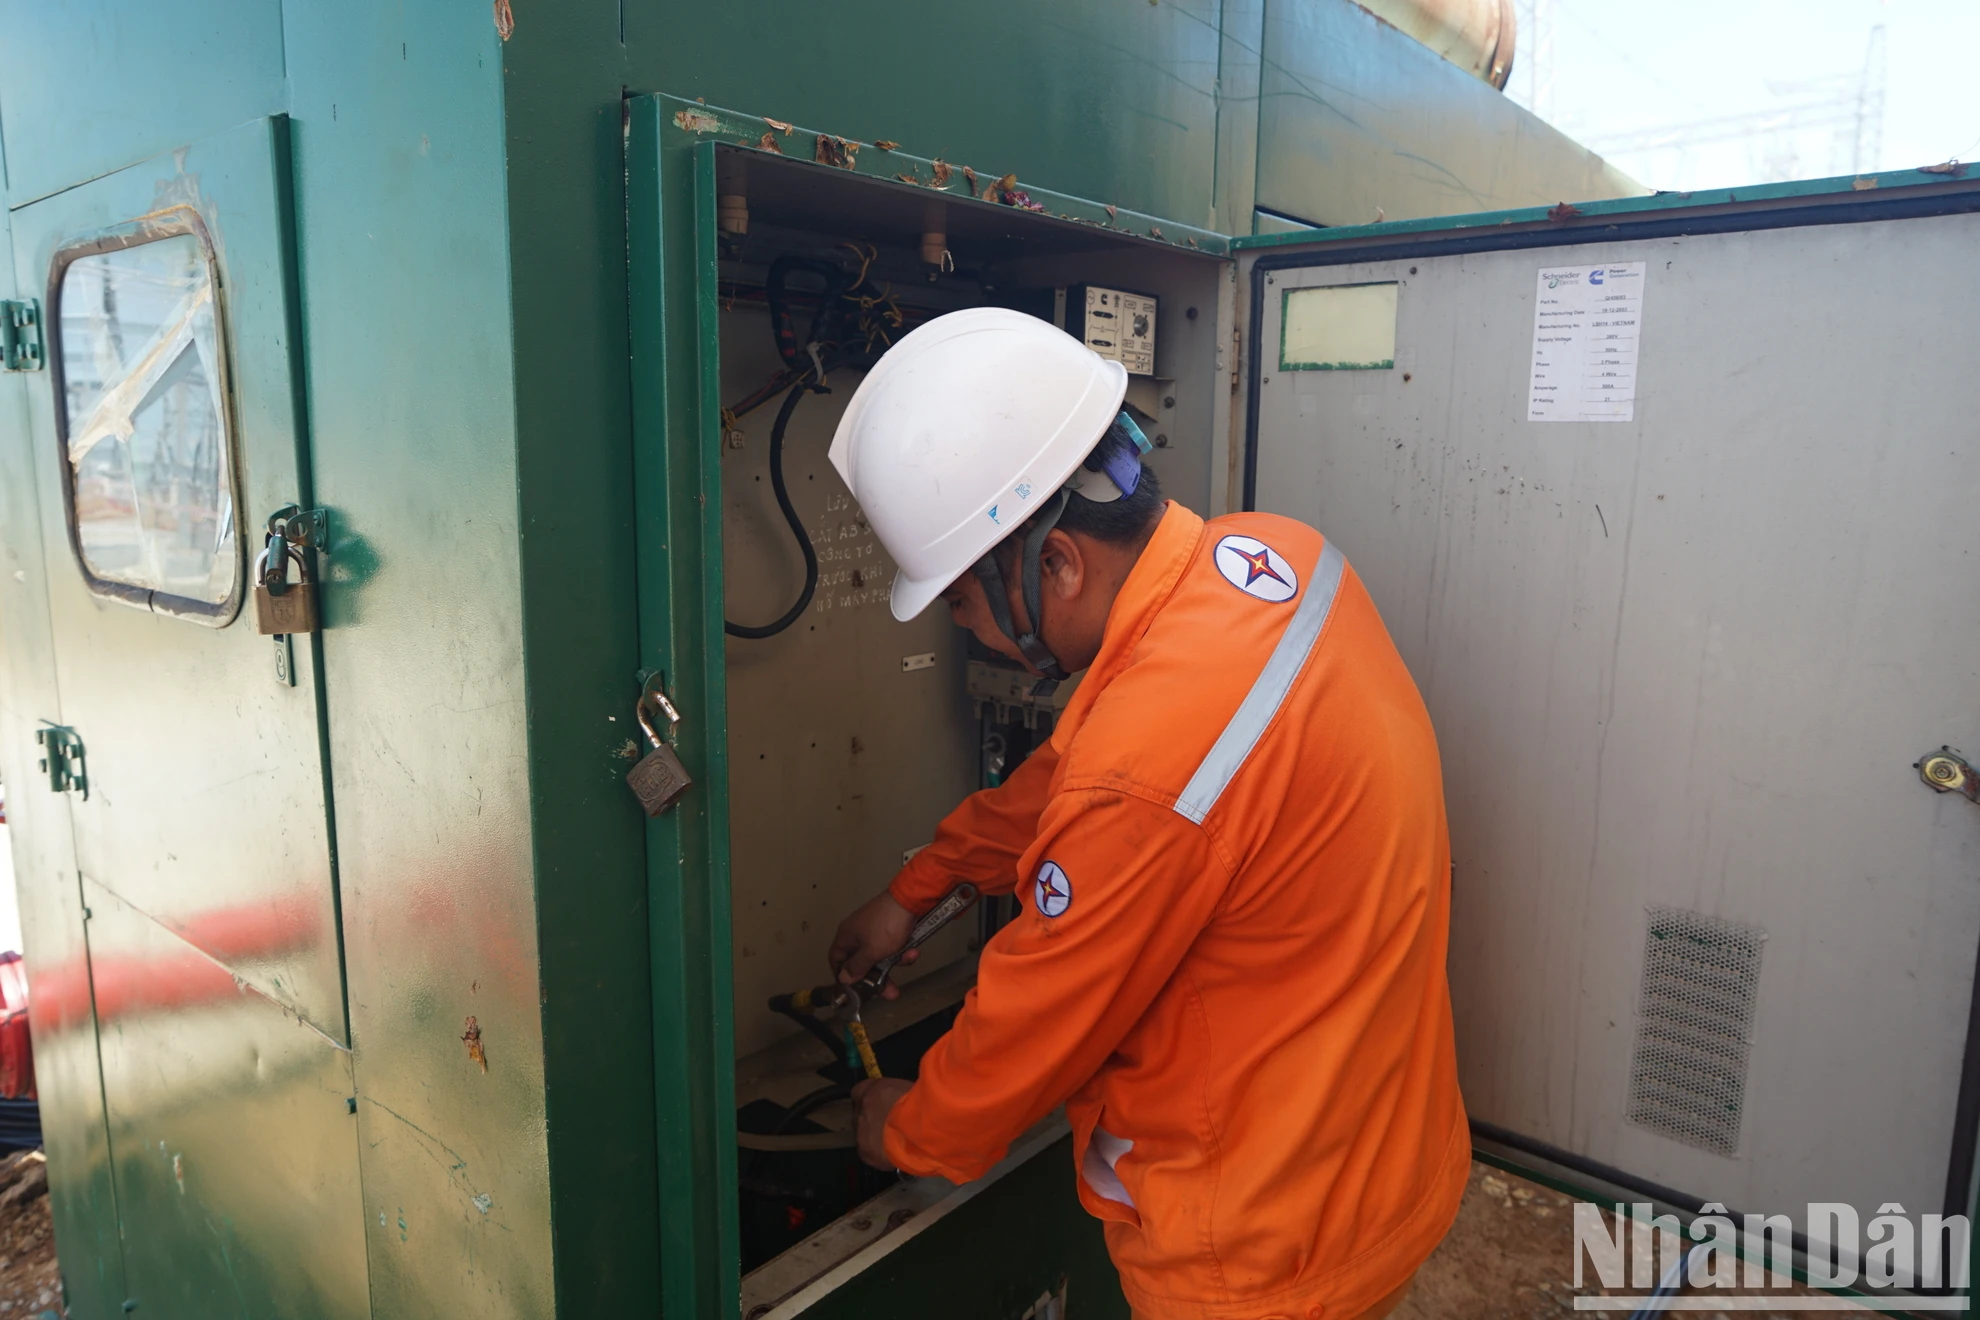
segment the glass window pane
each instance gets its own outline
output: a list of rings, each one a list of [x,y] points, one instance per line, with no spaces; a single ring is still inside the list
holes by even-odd
[[[236,580],[236,535],[213,285],[201,243],[188,233],[74,259],[61,279],[59,335],[76,530],[85,564],[95,577],[205,604],[228,601]]]

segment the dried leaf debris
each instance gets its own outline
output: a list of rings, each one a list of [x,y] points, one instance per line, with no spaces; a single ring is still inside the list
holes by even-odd
[[[817,136],[814,158],[817,163],[847,169],[854,169],[859,143],[827,134],[821,133]]]

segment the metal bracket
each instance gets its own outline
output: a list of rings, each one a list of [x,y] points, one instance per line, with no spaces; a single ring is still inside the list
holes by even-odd
[[[34,299],[19,300],[0,300],[0,366],[9,371],[27,372],[40,370],[46,363],[39,305]]]
[[[279,509],[268,520],[267,529],[269,537],[279,537],[291,546],[312,548],[324,553],[329,553],[328,514],[326,508],[304,509],[291,503]]]
[[[1914,765],[1926,785],[1939,793],[1956,792],[1980,805],[1980,777],[1963,757],[1948,747],[1942,746],[1939,752],[1927,755]]]
[[[38,768],[47,774],[50,790],[54,792],[80,792],[84,800],[89,799],[84,747],[80,738],[72,728],[48,724],[36,731],[36,741],[44,749]]]

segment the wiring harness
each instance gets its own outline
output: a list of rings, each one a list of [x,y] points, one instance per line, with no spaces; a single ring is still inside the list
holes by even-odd
[[[818,585],[818,563],[815,549],[788,493],[783,461],[785,438],[791,418],[806,393],[829,393],[828,376],[833,370],[869,368],[889,346],[905,319],[890,290],[875,287],[866,277],[877,253],[871,245],[840,244],[858,260],[856,270],[829,260],[795,256],[780,257],[770,265],[764,292],[783,371],[722,414],[724,430],[732,429],[740,418],[782,392],[783,398],[770,434],[769,462],[772,488],[777,504],[801,551],[805,566],[805,579],[798,597],[784,613],[766,625],[748,625],[725,619],[727,635],[748,639],[766,639],[787,630],[809,606]],[[816,299],[816,306],[802,342],[795,331],[792,304],[797,298]],[[794,287],[794,277],[802,277],[812,288]]]

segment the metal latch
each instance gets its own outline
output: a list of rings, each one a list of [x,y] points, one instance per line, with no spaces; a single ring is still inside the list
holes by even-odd
[[[329,552],[328,514],[326,509],[302,509],[293,503],[281,507],[268,519],[267,534],[271,540],[279,538],[291,546],[312,548],[324,553]]]
[[[73,729],[50,724],[36,730],[36,741],[44,749],[38,768],[47,774],[50,790],[54,792],[80,792],[85,800],[89,797],[83,742]]]
[[[1939,752],[1925,756],[1915,766],[1925,784],[1938,792],[1958,792],[1971,801],[1980,803],[1980,777],[1963,757],[1948,747],[1942,746]]]
[[[6,371],[37,371],[45,365],[40,309],[36,300],[0,300],[0,364]]]

